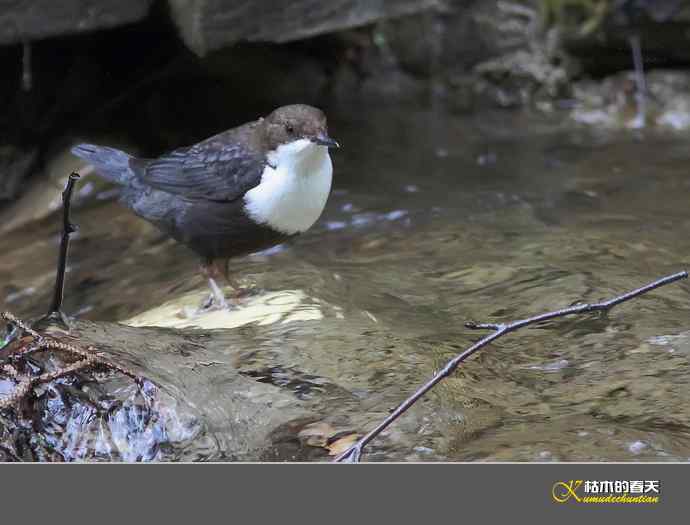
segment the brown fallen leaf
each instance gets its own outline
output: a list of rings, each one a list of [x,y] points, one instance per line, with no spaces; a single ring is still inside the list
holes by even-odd
[[[350,433],[338,438],[331,442],[327,444],[325,448],[329,449],[329,456],[337,456],[343,453],[353,445],[356,443],[360,436],[355,433]]]

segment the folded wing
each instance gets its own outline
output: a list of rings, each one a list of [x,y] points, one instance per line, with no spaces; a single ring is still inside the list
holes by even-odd
[[[134,161],[142,163],[137,170],[142,181],[154,188],[192,200],[205,200],[219,202],[234,201],[243,196],[247,191],[260,183],[265,163],[263,157],[238,144],[229,144],[214,140],[210,140],[193,146],[175,150],[157,159]]]

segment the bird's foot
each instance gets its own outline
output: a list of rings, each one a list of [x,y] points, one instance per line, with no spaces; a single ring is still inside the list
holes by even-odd
[[[247,296],[254,295],[255,291],[250,288],[240,288],[235,281],[232,280],[228,274],[227,269],[224,273],[225,278],[232,287],[230,295],[226,294],[217,283],[217,279],[223,275],[218,266],[216,261],[209,261],[202,265],[202,271],[207,278],[211,292],[196,310],[189,308],[184,308],[184,315],[188,318],[192,318],[213,311],[231,311],[240,305],[241,300]]]
[[[227,300],[223,294],[217,295],[211,292],[208,297],[202,302],[199,308],[199,312],[206,312],[216,310],[231,310],[232,307]]]
[[[228,301],[222,289],[217,284],[214,279],[209,278],[209,286],[211,290],[207,298],[204,299],[199,306],[195,309],[188,307],[184,308],[184,315],[188,318],[194,318],[207,313],[215,311],[230,311],[234,308]]]
[[[232,311],[233,307],[224,297],[217,298],[213,293],[210,293],[196,308],[191,306],[185,306],[180,315],[182,318],[193,319],[205,314],[216,311]]]

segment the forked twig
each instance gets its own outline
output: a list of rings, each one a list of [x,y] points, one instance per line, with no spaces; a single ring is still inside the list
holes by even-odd
[[[343,462],[356,463],[360,460],[364,447],[374,439],[436,385],[455,371],[459,365],[479,350],[500,337],[524,327],[556,318],[572,315],[594,312],[606,312],[618,305],[649,292],[655,289],[688,277],[688,272],[682,271],[657,280],[644,286],[603,302],[588,304],[582,304],[546,313],[505,324],[482,323],[468,322],[465,326],[471,329],[481,329],[494,330],[491,334],[481,339],[469,348],[452,359],[431,379],[419,388],[380,423],[351,447],[335,459],[336,462]]]

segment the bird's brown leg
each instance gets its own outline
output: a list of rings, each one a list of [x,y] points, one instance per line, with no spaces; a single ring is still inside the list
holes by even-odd
[[[211,292],[210,298],[202,304],[202,309],[207,309],[215,304],[220,308],[225,309],[229,309],[229,306],[222,290],[217,283],[217,279],[221,276],[221,272],[215,260],[204,261],[201,267],[202,271],[207,278]]]
[[[224,262],[224,270],[223,275],[226,281],[233,290],[232,297],[234,299],[239,299],[244,296],[249,295],[250,291],[242,288],[241,287],[238,281],[233,278],[230,274],[229,269],[229,264],[230,260],[226,259]]]

